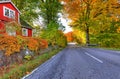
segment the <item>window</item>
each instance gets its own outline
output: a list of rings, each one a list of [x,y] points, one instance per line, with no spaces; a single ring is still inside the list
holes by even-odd
[[[28,29],[24,28],[22,28],[22,35],[24,36],[28,36]]]
[[[14,19],[15,19],[15,11],[12,10],[6,7],[4,7],[4,16]]]

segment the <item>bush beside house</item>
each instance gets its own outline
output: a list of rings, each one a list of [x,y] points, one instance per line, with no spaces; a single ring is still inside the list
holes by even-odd
[[[28,37],[18,36],[16,37],[7,35],[6,33],[5,35],[1,35],[0,38],[0,52],[1,50],[0,55],[1,53],[0,60],[1,60],[0,63],[1,66],[8,65],[11,63],[16,62],[21,62],[24,57],[26,52],[24,51],[27,50],[30,52],[33,52],[34,56],[35,55],[39,53],[39,50],[44,49],[48,47],[48,45],[46,41],[46,40],[39,38]]]

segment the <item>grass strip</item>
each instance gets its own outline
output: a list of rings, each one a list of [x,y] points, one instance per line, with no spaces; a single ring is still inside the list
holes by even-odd
[[[120,51],[120,48],[102,48],[101,46],[101,49],[110,50]]]
[[[52,51],[41,55],[34,59],[26,62],[24,64],[20,65],[17,64],[15,68],[10,70],[11,71],[5,74],[1,77],[0,78],[1,79],[20,79],[25,75],[29,74],[32,70],[39,66],[47,60],[49,59],[54,55],[58,53],[61,49],[56,49]]]

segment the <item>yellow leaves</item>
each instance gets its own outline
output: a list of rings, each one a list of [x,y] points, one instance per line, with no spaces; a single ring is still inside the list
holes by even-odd
[[[73,21],[80,20],[78,19],[82,17],[80,16],[84,17],[82,16],[86,16],[87,7],[91,8],[89,9],[90,13],[90,18],[95,19],[93,18],[97,18],[97,16],[101,15],[101,14],[105,16],[108,14],[110,14],[119,15],[120,13],[120,9],[119,11],[120,5],[118,2],[118,0],[104,0],[106,1],[100,0],[61,0],[63,1],[67,4],[64,5],[64,10],[67,11],[65,12],[69,14],[68,18],[69,18]],[[83,15],[80,15],[81,14]]]
[[[76,39],[77,42],[83,44],[87,43],[86,42],[86,37],[85,32],[82,31],[77,29],[74,29],[73,34]]]
[[[67,37],[67,41],[70,42],[71,42],[75,41],[81,44],[85,44],[86,43],[86,39],[85,35],[86,37],[85,32],[75,29],[74,28],[73,32],[69,32],[64,35]]]
[[[98,0],[92,0],[91,4],[93,4]]]
[[[90,18],[91,16],[91,18],[93,18],[92,16],[97,15],[95,14],[99,14],[98,11],[100,10],[96,9],[100,7],[101,9],[101,1],[99,0],[61,0],[63,1],[67,4],[64,5],[64,8],[65,12],[69,14],[68,17],[69,18],[74,22],[75,21],[79,20],[81,17],[83,19],[87,16],[89,16],[85,13],[88,11],[90,11]],[[88,8],[89,6],[89,10],[87,10]],[[93,10],[94,9],[96,10]]]
[[[117,33],[120,33],[120,26],[117,30]]]

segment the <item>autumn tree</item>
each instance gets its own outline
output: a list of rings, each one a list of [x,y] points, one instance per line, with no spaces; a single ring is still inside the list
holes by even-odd
[[[74,28],[73,31],[74,41],[75,41],[79,44],[85,44],[86,42],[85,36],[85,32],[81,30]]]
[[[119,11],[120,7],[120,5],[118,0],[60,0],[64,2],[64,10],[67,14],[68,12],[68,18],[72,19],[72,21],[73,21],[71,25],[73,26],[77,26],[81,29],[85,31],[86,31],[86,44],[89,44],[89,36],[90,26],[92,26],[92,28],[99,26],[101,27],[102,25],[103,29],[106,28],[108,30],[110,25],[112,24],[109,22],[115,21],[119,21],[119,17],[120,11],[119,13],[120,9]],[[108,27],[105,27],[106,25]]]
[[[73,32],[67,32],[69,33],[65,33],[65,35],[67,39],[68,42],[73,42],[74,38],[73,36]]]

